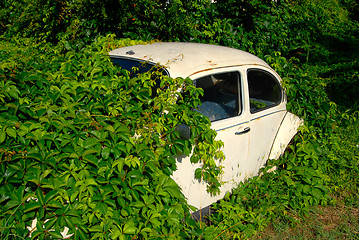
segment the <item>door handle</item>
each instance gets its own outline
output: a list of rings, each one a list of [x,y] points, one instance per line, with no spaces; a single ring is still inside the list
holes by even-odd
[[[251,130],[249,129],[251,128],[247,127],[245,128],[243,129],[245,130],[238,132],[236,132],[235,135],[241,135],[249,132]]]

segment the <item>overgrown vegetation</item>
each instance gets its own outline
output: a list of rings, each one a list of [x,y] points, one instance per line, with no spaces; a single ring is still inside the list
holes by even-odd
[[[141,0],[123,1],[86,1],[6,0],[0,3],[0,162],[0,239],[33,239],[62,238],[61,232],[67,226],[74,239],[174,239],[189,238],[198,239],[273,238],[273,230],[284,236],[279,226],[295,227],[297,223],[309,222],[314,211],[329,209],[347,208],[354,212],[358,210],[359,138],[358,106],[359,102],[359,49],[358,2],[354,0],[307,0],[299,2],[286,1],[229,0],[212,3],[206,0],[176,1]],[[282,76],[288,97],[288,109],[304,119],[305,123],[283,156],[278,160],[269,160],[262,176],[251,178],[214,205],[208,224],[193,221],[188,214],[189,208],[179,188],[170,176],[175,169],[175,154],[190,154],[194,146],[194,161],[201,159],[208,163],[221,156],[220,143],[214,140],[215,134],[206,118],[191,109],[199,104],[198,91],[188,79],[173,79],[148,73],[131,79],[128,73],[113,66],[106,54],[111,49],[153,40],[172,41],[189,41],[219,44],[252,52],[265,60]],[[358,222],[355,218],[349,228],[339,228],[332,232],[302,232],[308,238],[344,237],[358,238]],[[210,163],[205,168],[209,189],[215,191],[219,184],[216,177],[220,170]],[[191,140],[181,140],[175,127],[182,122],[192,127]],[[176,93],[177,87],[186,84],[185,93]],[[156,78],[161,78],[161,91],[155,86]],[[265,173],[273,166],[277,167],[277,172]],[[35,228],[29,228],[36,217],[38,221]]]

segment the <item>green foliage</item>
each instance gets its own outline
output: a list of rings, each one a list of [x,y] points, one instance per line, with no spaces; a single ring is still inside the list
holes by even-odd
[[[64,2],[58,1],[48,1],[46,0],[30,1],[5,0],[2,4],[0,22],[1,20],[1,33],[5,33],[8,36],[20,34],[25,37],[38,37],[44,39],[50,40],[55,38],[57,33],[63,30],[64,26],[63,21],[64,18],[63,7]]]
[[[230,0],[211,2],[207,0],[173,1],[144,0],[90,1],[5,0],[0,3],[0,100],[0,235],[2,239],[25,238],[30,234],[34,239],[61,238],[60,233],[66,226],[75,239],[191,238],[198,239],[241,239],[253,236],[275,218],[290,223],[296,221],[290,213],[306,214],[312,206],[332,204],[341,199],[349,206],[358,207],[358,145],[359,141],[358,122],[358,4],[353,0],[260,1],[256,0],[236,1]],[[260,176],[249,179],[215,205],[208,225],[195,222],[188,217],[189,208],[179,189],[169,176],[175,169],[175,155],[193,153],[191,162],[202,161],[203,167],[195,172],[208,183],[208,190],[215,193],[218,189],[220,169],[213,163],[213,159],[223,157],[218,150],[222,144],[214,140],[215,134],[209,127],[209,120],[191,109],[198,105],[198,91],[188,79],[176,79],[146,74],[131,79],[125,71],[113,67],[106,55],[109,50],[127,45],[142,44],[156,39],[167,41],[189,41],[224,45],[249,51],[266,60],[282,77],[288,100],[287,109],[305,120],[305,124],[293,140],[285,154],[278,161],[270,160]],[[185,124],[191,127],[192,135],[189,140],[181,140],[175,129],[178,124]],[[155,86],[155,77],[161,77],[163,91]],[[34,218],[39,219],[35,229],[28,230]],[[132,38],[118,40],[115,35],[99,36],[109,33]],[[178,94],[177,89],[184,86],[184,91]],[[276,172],[267,171],[276,166]]]
[[[79,52],[67,52],[65,56],[56,54],[56,49],[45,54],[33,52],[30,59],[21,53],[28,51],[25,46],[16,52],[8,48],[2,49],[3,63],[0,72],[2,88],[0,115],[1,203],[0,213],[2,225],[1,237],[14,235],[23,238],[28,237],[45,239],[51,237],[60,238],[65,226],[75,239],[129,239],[134,236],[144,238],[165,236],[174,237],[185,233],[182,221],[188,214],[189,208],[179,187],[170,176],[176,168],[174,157],[180,154],[189,155],[193,149],[192,161],[203,161],[202,175],[209,185],[208,191],[218,192],[220,170],[214,163],[214,159],[223,156],[217,149],[222,145],[214,140],[216,133],[211,129],[209,120],[193,109],[199,104],[199,93],[190,79],[173,79],[159,75],[144,74],[130,79],[128,72],[114,67],[107,56],[98,51],[104,44],[115,40],[110,37],[105,40],[100,38],[97,44]],[[193,129],[191,138],[186,140],[181,139],[176,129],[177,124],[186,124]],[[52,71],[46,71],[47,61],[52,58]],[[36,217],[36,228],[27,229]],[[32,69],[33,59],[42,59],[37,61],[38,67]],[[160,78],[161,85],[157,89],[155,77]],[[182,87],[183,92],[176,91]]]
[[[133,39],[159,39],[163,41],[188,41],[212,43],[244,49],[262,57],[272,51],[281,51],[284,57],[294,55],[302,61],[321,59],[329,54],[322,45],[321,41],[326,38],[357,34],[358,22],[352,21],[351,14],[356,8],[351,1],[329,0],[331,1],[314,0],[297,3],[290,1],[237,1],[229,0],[212,3],[208,0],[174,1],[157,0],[81,1],[57,1],[53,2],[41,0],[20,2],[16,0],[5,0],[2,4],[0,19],[2,36],[34,36],[47,41],[56,42],[61,41],[70,46],[84,47],[96,36],[100,34],[113,33],[120,37],[129,37]]]

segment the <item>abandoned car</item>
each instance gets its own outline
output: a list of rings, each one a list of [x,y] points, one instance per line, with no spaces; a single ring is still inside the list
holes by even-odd
[[[217,139],[222,140],[224,144],[223,151],[226,157],[225,161],[220,162],[225,169],[221,179],[224,183],[221,187],[219,195],[213,196],[206,191],[206,184],[195,179],[193,174],[200,164],[191,164],[189,160],[178,159],[177,168],[172,177],[179,185],[189,204],[199,209],[204,208],[223,197],[228,191],[237,186],[239,182],[258,174],[259,169],[263,167],[268,159],[276,159],[282,154],[302,122],[302,120],[286,110],[286,96],[281,84],[281,78],[267,63],[252,54],[239,50],[221,46],[195,43],[174,43],[157,43],[125,47],[114,50],[109,53],[113,63],[129,71],[133,67],[138,67],[142,71],[147,71],[156,64],[162,66],[166,74],[173,78],[180,77],[192,79],[197,87],[203,88],[204,93],[199,111],[210,119],[212,128],[217,131]]]

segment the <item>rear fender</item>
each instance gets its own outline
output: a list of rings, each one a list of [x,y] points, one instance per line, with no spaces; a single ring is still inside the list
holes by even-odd
[[[291,140],[297,132],[298,129],[300,125],[302,125],[304,121],[297,116],[289,112],[287,112],[285,116],[277,133],[276,137],[272,146],[271,151],[269,155],[269,159],[278,159],[284,152]]]

